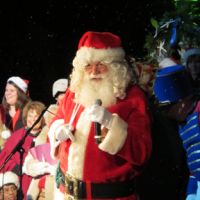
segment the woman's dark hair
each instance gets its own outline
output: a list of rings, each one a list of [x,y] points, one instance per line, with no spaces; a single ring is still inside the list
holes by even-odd
[[[19,88],[12,82],[8,82],[8,83],[13,85],[17,90],[17,94],[18,96],[17,101],[15,106],[17,111],[18,108],[19,109],[21,109],[22,110],[25,105],[30,101],[30,97]],[[2,100],[2,104],[5,109],[8,110],[9,110],[10,106],[7,102],[5,98],[5,95],[4,95]]]

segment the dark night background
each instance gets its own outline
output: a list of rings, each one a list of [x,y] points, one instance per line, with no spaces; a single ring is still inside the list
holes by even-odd
[[[52,84],[56,79],[61,78],[68,77],[71,71],[71,62],[76,52],[79,39],[84,32],[89,30],[96,31],[109,31],[119,35],[122,39],[124,48],[128,54],[132,54],[136,57],[141,57],[145,54],[143,47],[145,35],[148,31],[153,31],[150,22],[150,17],[158,18],[167,10],[173,9],[173,1],[168,0],[140,1],[125,0],[121,1],[93,1],[61,0],[57,1],[49,0],[47,1],[43,0],[39,2],[35,1],[8,1],[0,4],[0,22],[1,26],[0,49],[0,58],[1,74],[0,83],[1,87],[0,92],[2,98],[6,81],[11,76],[19,76],[30,81],[29,85],[30,95],[33,100],[40,100],[47,104],[53,101],[51,90]]]
[[[20,1],[7,1],[0,4],[0,66],[1,70],[0,75],[0,96],[3,96],[6,80],[11,76],[19,76],[30,81],[29,86],[30,95],[33,100],[39,100],[48,105],[53,102],[52,93],[52,84],[56,79],[68,77],[71,72],[71,63],[76,51],[79,40],[83,33],[87,31],[109,31],[119,35],[121,38],[126,52],[136,58],[141,58],[145,55],[145,51],[143,47],[145,40],[145,35],[150,31],[154,31],[150,23],[150,18],[152,17],[158,20],[163,16],[164,12],[175,9],[173,0],[159,0],[149,1],[145,0],[135,1],[131,0],[115,1],[117,0],[97,1],[59,0],[55,1],[51,0],[32,1],[28,0],[24,2]],[[180,179],[176,171],[181,171],[177,168],[182,168],[182,165],[176,166],[172,168],[170,164],[171,156],[174,157],[174,164],[179,157],[179,151],[175,145],[170,152],[167,144],[166,137],[162,135],[166,127],[157,123],[159,130],[154,140],[159,146],[154,148],[155,156],[152,160],[152,164],[141,182],[141,200],[146,200],[150,199],[159,200],[181,200],[174,196],[179,196],[179,186],[183,184],[172,180]],[[170,131],[168,132],[170,137],[167,141],[173,141],[177,138],[172,135]],[[154,168],[154,159],[160,163]],[[160,188],[168,191],[166,195]],[[167,126],[166,130],[169,130],[168,124],[163,124]]]

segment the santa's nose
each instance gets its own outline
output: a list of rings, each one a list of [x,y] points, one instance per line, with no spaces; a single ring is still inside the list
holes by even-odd
[[[94,65],[91,66],[91,74],[96,75],[100,73],[100,71],[98,66],[94,64]]]

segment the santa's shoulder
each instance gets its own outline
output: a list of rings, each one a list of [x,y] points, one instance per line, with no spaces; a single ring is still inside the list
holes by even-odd
[[[144,91],[143,91],[139,85],[135,84],[134,85],[130,85],[127,89],[127,98],[141,98],[146,99],[146,95]]]

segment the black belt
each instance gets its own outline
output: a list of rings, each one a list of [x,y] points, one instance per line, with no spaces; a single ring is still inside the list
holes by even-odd
[[[135,193],[135,181],[133,180],[127,180],[129,181],[120,182],[100,183],[90,183],[91,193],[92,198],[115,198],[126,197],[131,195]],[[67,194],[71,195],[76,199],[86,199],[87,195],[86,189],[86,185],[87,183],[71,177],[72,176],[66,175],[65,178],[65,182],[67,193]]]

